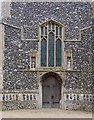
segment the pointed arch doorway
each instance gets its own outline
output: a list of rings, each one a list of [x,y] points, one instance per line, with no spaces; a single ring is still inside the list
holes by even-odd
[[[62,85],[62,81],[61,77],[57,74],[52,72],[48,72],[50,73],[45,73],[47,74],[43,75],[42,80],[42,108],[60,108],[61,95]]]

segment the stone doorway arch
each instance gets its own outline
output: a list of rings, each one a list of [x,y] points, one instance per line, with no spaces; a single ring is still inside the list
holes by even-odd
[[[62,77],[58,74],[53,72],[50,72],[43,74],[40,79],[39,86],[39,93],[38,100],[39,98],[38,103],[38,108],[63,108],[63,86]]]

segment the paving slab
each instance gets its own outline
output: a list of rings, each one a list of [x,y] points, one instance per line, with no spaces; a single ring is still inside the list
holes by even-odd
[[[92,113],[91,112],[81,111],[75,111],[69,110],[55,109],[39,109],[35,110],[14,110],[4,111],[0,112],[0,117],[2,114],[2,118],[92,118]]]

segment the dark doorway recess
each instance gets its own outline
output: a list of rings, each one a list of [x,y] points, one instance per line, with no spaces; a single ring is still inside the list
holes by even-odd
[[[60,108],[61,93],[62,80],[60,76],[58,74],[51,72],[48,73],[44,75],[43,74],[42,81],[42,107],[45,108]]]

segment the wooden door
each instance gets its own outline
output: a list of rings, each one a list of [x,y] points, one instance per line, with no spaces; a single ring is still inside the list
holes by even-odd
[[[61,85],[60,81],[55,78],[56,77],[50,76],[49,77],[44,80],[43,79],[42,90],[42,96],[43,108],[59,108],[60,106],[61,92]]]

